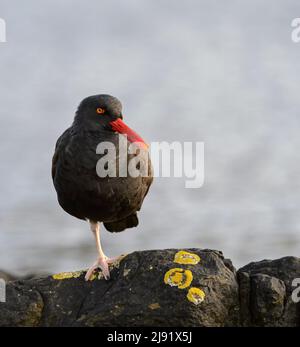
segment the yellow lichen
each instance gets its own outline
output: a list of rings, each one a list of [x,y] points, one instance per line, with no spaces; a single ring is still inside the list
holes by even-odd
[[[180,251],[175,254],[174,261],[175,263],[184,264],[188,264],[195,265],[200,261],[200,257],[196,254],[185,251]]]
[[[199,288],[193,287],[192,286],[189,290],[187,295],[187,299],[193,303],[193,304],[197,305],[203,302],[205,297],[205,295],[204,291]]]
[[[180,268],[173,268],[166,272],[164,279],[165,284],[167,284],[171,286],[175,286],[179,288],[179,289],[183,289],[189,287],[193,279],[193,276],[191,271]]]
[[[93,272],[90,277],[89,280],[90,281],[92,281],[96,279],[97,277],[98,279],[98,274],[97,273]]]
[[[63,272],[53,275],[52,278],[58,280],[62,280],[66,279],[77,278],[81,276],[82,272],[83,271],[76,271],[74,272]]]
[[[148,306],[151,310],[155,310],[160,308],[160,304],[156,302],[157,303],[153,303]]]
[[[100,280],[104,278],[104,276],[101,270],[97,270],[95,271],[91,274],[91,275],[89,279],[89,281],[94,281],[96,279]]]

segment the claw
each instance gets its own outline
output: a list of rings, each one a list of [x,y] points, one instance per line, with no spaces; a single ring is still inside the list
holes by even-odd
[[[110,274],[108,264],[110,259],[101,257],[99,257],[96,261],[88,270],[85,276],[85,280],[87,281],[91,279],[92,276],[94,271],[98,268],[100,268],[102,271],[103,275],[106,280],[109,280],[110,278]]]

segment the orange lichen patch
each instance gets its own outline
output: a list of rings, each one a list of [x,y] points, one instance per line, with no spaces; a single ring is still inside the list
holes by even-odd
[[[197,305],[203,302],[205,298],[205,294],[204,291],[199,288],[193,287],[191,287],[188,292],[187,297],[187,299],[193,303],[193,304]]]
[[[148,306],[151,310],[155,310],[160,308],[160,304],[158,303],[153,303]]]
[[[64,272],[53,275],[52,278],[58,280],[62,280],[67,279],[76,278],[80,277],[83,272],[81,271],[77,271],[75,272]]]
[[[174,261],[175,263],[184,264],[188,264],[195,265],[200,261],[200,257],[196,254],[185,251],[180,251],[175,254]]]
[[[180,268],[173,268],[166,272],[164,279],[165,284],[167,284],[171,286],[175,286],[179,288],[179,289],[183,289],[189,287],[193,279],[193,276],[191,271]]]

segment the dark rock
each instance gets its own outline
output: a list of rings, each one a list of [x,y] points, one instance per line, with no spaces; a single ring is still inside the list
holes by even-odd
[[[230,260],[225,260],[221,252],[209,250],[189,249],[184,252],[177,250],[162,250],[135,252],[125,257],[118,263],[111,267],[111,280],[105,281],[100,273],[95,274],[94,279],[88,282],[84,282],[84,271],[59,274],[49,277],[11,282],[7,283],[7,303],[0,303],[0,326],[165,326],[286,326],[299,326],[299,306],[291,300],[291,281],[300,274],[300,259],[290,257],[277,260],[252,263],[236,272]],[[176,253],[178,262],[174,262]]]
[[[277,260],[265,260],[247,265],[238,271],[238,276],[240,288],[241,318],[241,324],[245,326],[300,326],[300,308],[299,304],[292,301],[292,292],[295,288],[292,287],[292,282],[295,278],[300,277],[300,259],[295,257],[285,257]]]
[[[40,294],[36,290],[32,289],[30,285],[20,282],[9,282],[6,287],[6,303],[0,302],[0,326],[26,326],[30,327],[39,325],[42,316],[43,304],[43,300]]]
[[[170,250],[135,252],[127,256],[111,270],[111,281],[106,281],[101,278],[88,282],[84,282],[84,272],[72,273],[58,276],[55,278],[72,277],[63,279],[55,279],[51,277],[8,283],[7,303],[1,303],[0,316],[0,325],[73,326],[223,326],[236,325],[238,317],[238,283],[233,273],[224,263],[223,255],[215,251],[190,249],[189,252],[197,254],[201,259],[197,265],[173,263],[176,250]],[[193,278],[189,285],[189,276],[184,277],[182,284],[188,287],[183,289],[164,283],[165,273],[174,268],[180,268],[191,271]],[[197,305],[187,299],[187,295],[191,287],[195,287],[204,292],[205,296],[204,301]],[[182,275],[180,272],[173,280],[179,280]]]

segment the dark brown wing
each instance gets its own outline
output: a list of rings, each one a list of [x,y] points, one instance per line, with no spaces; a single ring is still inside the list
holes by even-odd
[[[120,232],[128,228],[136,227],[139,223],[138,219],[137,212],[135,212],[127,217],[113,222],[108,222],[104,223],[105,228],[109,231],[112,232]],[[145,192],[144,193],[140,203],[140,205],[137,209],[138,212],[140,210],[144,199],[148,193],[151,185],[153,181],[153,169],[151,163],[150,156],[149,158],[148,173],[148,177],[143,177],[141,181],[141,185],[140,189]]]

